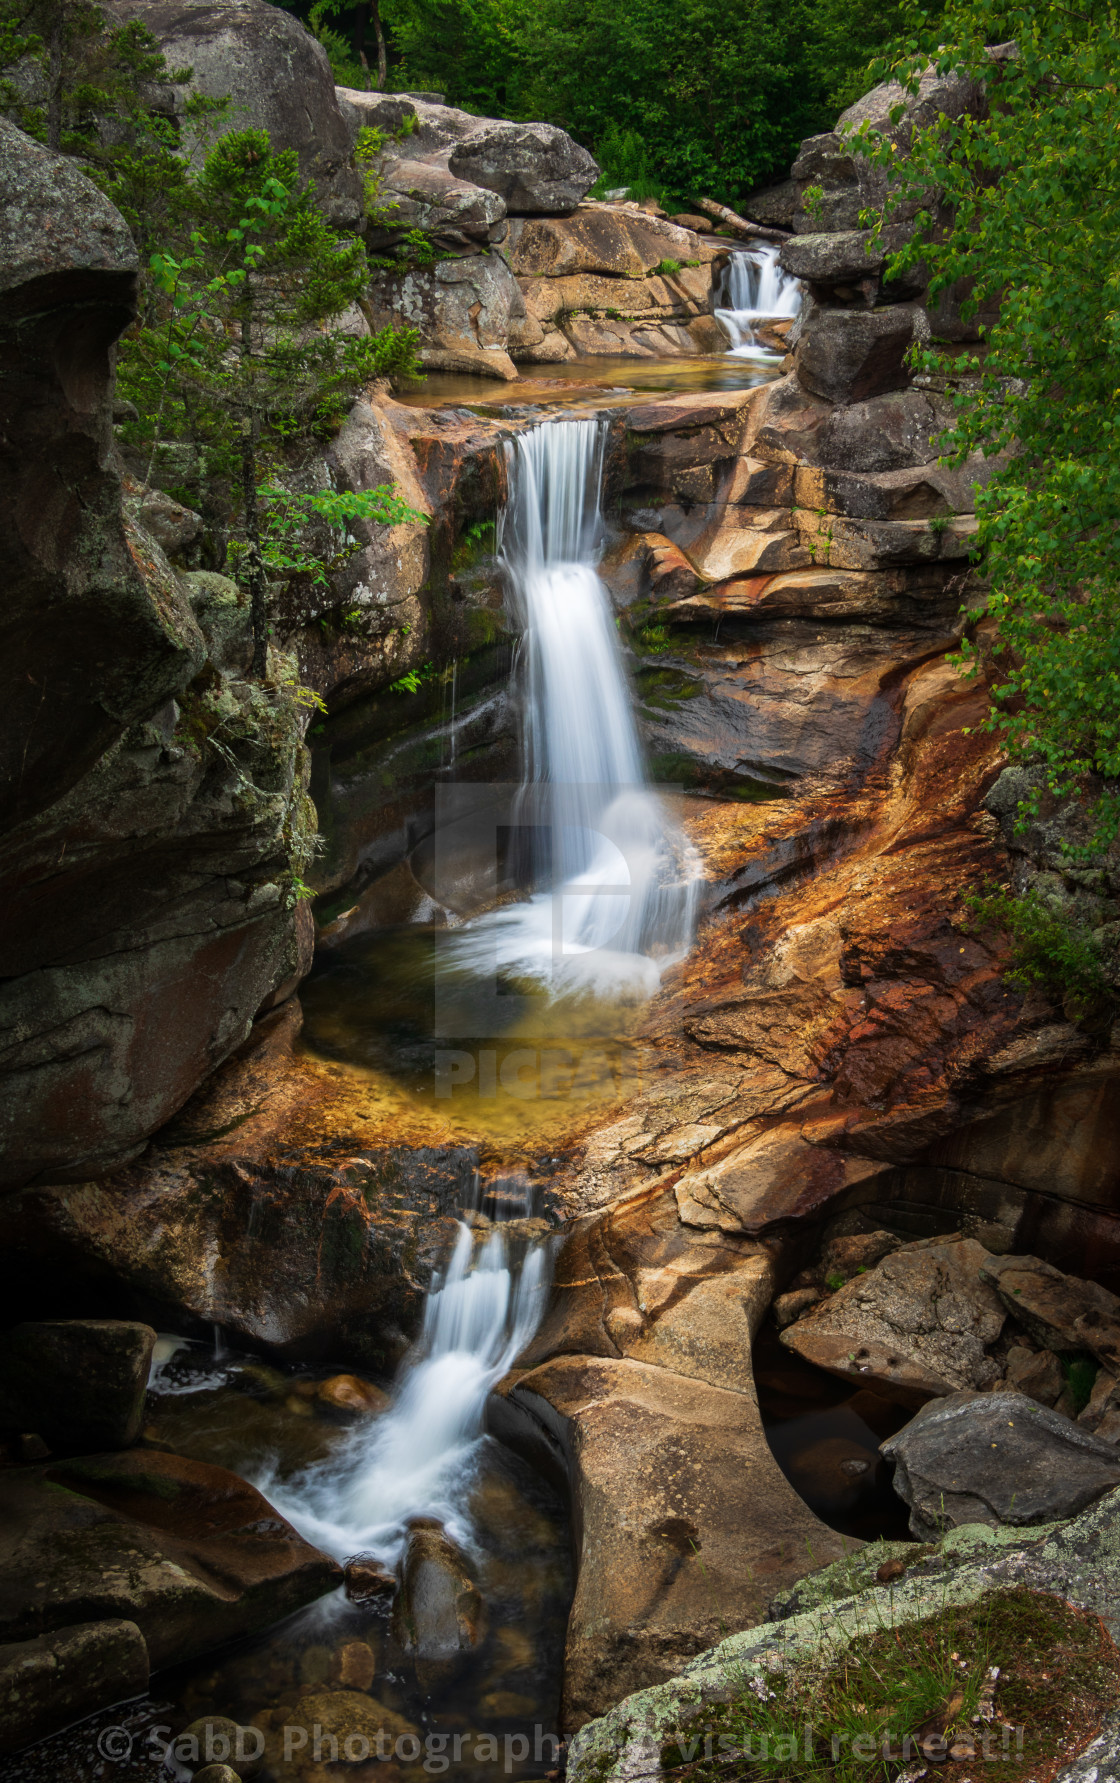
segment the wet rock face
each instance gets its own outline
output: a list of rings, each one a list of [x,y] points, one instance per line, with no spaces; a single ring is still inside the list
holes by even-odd
[[[137,19],[156,37],[171,69],[191,67],[194,89],[209,98],[230,97],[233,117],[227,128],[268,130],[274,147],[297,149],[302,174],[314,178],[331,219],[346,226],[357,226],[362,216],[362,183],[350,165],[351,129],[339,106],[327,56],[322,48],[294,16],[260,0],[114,0],[113,11],[123,19]]]
[[[1120,1451],[1022,1394],[961,1392],[930,1402],[900,1432],[882,1445],[882,1453],[895,1464],[895,1488],[911,1508],[910,1527],[918,1540],[934,1539],[946,1529],[972,1523],[1028,1525],[1072,1517],[1120,1484]]]
[[[205,1331],[217,1323],[236,1340],[304,1357],[343,1353],[366,1365],[391,1372],[418,1328],[425,1288],[453,1233],[448,1215],[477,1161],[476,1151],[401,1147],[366,1151],[300,1140],[299,1125],[321,1107],[329,1078],[292,1066],[290,1033],[299,1007],[288,1003],[258,1027],[273,1031],[231,1062],[188,1106],[143,1163],[93,1182],[28,1189],[0,1199],[3,1291],[9,1308],[42,1306],[44,1295],[60,1311],[101,1305],[109,1282],[113,1305]]]
[[[153,1669],[193,1657],[209,1647],[263,1627],[320,1596],[341,1580],[341,1568],[301,1539],[254,1488],[222,1469],[173,1455],[137,1450],[5,1472],[0,1485],[4,1533],[0,1540],[0,1641],[27,1641],[82,1622],[134,1623]]]
[[[0,393],[4,422],[3,524],[8,546],[6,602],[0,630],[14,690],[0,726],[3,935],[0,1004],[0,1182],[10,1185],[69,1170],[88,1174],[131,1155],[245,1036],[264,999],[299,971],[296,919],[286,887],[288,842],[308,830],[301,737],[307,716],[285,692],[231,681],[249,620],[235,600],[216,624],[213,594],[179,578],[145,519],[172,545],[189,516],[169,503],[123,505],[120,481],[110,465],[110,346],[133,313],[135,251],[121,217],[71,164],[0,125],[0,236],[5,254],[0,322],[7,343]],[[220,728],[223,752],[209,743]]]
[[[107,1703],[122,1702],[141,1694],[148,1688],[149,1664],[146,1643],[135,1621],[108,1618],[102,1621],[78,1623],[29,1640],[0,1644],[0,1752],[13,1751],[95,1711]]]
[[[753,1387],[750,1346],[772,1292],[775,1263],[765,1246],[714,1232],[689,1230],[678,1218],[671,1190],[655,1188],[575,1224],[558,1258],[553,1305],[493,1410],[493,1428],[547,1471],[569,1474],[579,1546],[578,1578],[566,1649],[564,1723],[571,1730],[603,1710],[623,1691],[657,1683],[711,1640],[720,1625],[760,1618],[769,1595],[812,1565],[808,1556],[839,1553],[842,1541],[809,1511],[783,1477],[766,1443]]]
[[[395,1599],[393,1611],[393,1633],[402,1647],[422,1661],[448,1661],[478,1645],[483,1635],[483,1603],[478,1587],[469,1571],[463,1554],[438,1525],[412,1527],[402,1565],[400,1590]]]

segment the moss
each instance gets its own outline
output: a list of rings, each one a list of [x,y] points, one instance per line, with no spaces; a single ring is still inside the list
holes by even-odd
[[[776,1664],[735,1692],[729,1703],[708,1706],[662,1743],[662,1767],[701,1782],[727,1773],[727,1754],[742,1754],[735,1769],[761,1780],[779,1776],[787,1783],[857,1783],[861,1778],[888,1783],[914,1758],[918,1739],[941,1741],[941,1757],[956,1741],[961,1758],[979,1759],[985,1733],[989,1734],[980,1762],[1002,1761],[1004,1777],[1015,1783],[1071,1756],[1114,1701],[1120,1685],[1120,1656],[1097,1618],[1053,1596],[1021,1587],[992,1593],[972,1606],[949,1605],[901,1628],[889,1613],[857,1643],[838,1647],[825,1640],[817,1652],[794,1666]],[[722,1755],[712,1763],[716,1736]]]

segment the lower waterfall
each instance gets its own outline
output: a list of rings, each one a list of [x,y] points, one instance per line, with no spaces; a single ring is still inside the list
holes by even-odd
[[[540,1321],[549,1287],[548,1244],[509,1238],[498,1223],[483,1237],[462,1220],[446,1271],[432,1281],[420,1336],[401,1369],[391,1407],[369,1425],[356,1427],[346,1446],[325,1463],[287,1480],[268,1479],[258,1482],[277,1508],[312,1542],[342,1561],[360,1552],[395,1567],[407,1540],[407,1520],[419,1516],[437,1519],[454,1541],[470,1546],[471,1530],[465,1506],[483,1433],[486,1397],[528,1343]]]

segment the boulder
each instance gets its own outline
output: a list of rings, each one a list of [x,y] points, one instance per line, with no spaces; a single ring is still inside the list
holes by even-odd
[[[139,1627],[131,1620],[110,1619],[76,1623],[33,1638],[0,1645],[0,1753],[12,1752],[102,1708],[140,1695],[148,1689],[149,1667],[147,1646]]]
[[[339,105],[326,52],[294,15],[262,0],[113,0],[112,11],[123,20],[137,20],[155,36],[171,70],[191,68],[193,90],[211,99],[230,98],[229,129],[267,129],[274,149],[296,149],[303,175],[314,179],[329,217],[338,224],[355,228],[362,217],[362,182],[350,164],[352,130]],[[195,151],[201,159],[211,139],[200,130]],[[188,89],[179,89],[177,110],[181,108]]]
[[[142,1635],[153,1670],[193,1658],[208,1649],[266,1627],[338,1585],[342,1569],[299,1537],[254,1487],[221,1468],[161,1452],[134,1450],[15,1470],[0,1475],[0,1640],[25,1641],[86,1621],[134,1623]]]
[[[522,292],[504,260],[496,253],[442,259],[430,268],[416,268],[402,275],[388,275],[371,288],[372,324],[376,328],[392,323],[419,328],[422,344],[419,355],[426,369],[469,372],[501,380],[514,380],[518,375],[507,350],[512,335],[526,315]]]
[[[400,1645],[423,1661],[449,1660],[478,1646],[484,1631],[482,1599],[463,1554],[437,1523],[433,1526],[412,1526],[402,1564],[400,1589],[393,1604],[393,1632]]]
[[[747,1374],[740,1375],[740,1392],[709,1385],[702,1379],[631,1360],[562,1356],[529,1372],[512,1389],[510,1410],[570,1453],[580,1561],[565,1658],[564,1726],[571,1729],[603,1711],[623,1692],[660,1682],[734,1621],[747,1626],[762,1615],[769,1596],[825,1557],[839,1556],[843,1540],[818,1521],[789,1486],[770,1453]]]
[[[998,1391],[990,1393],[959,1392],[929,1403],[899,1432],[881,1445],[881,1453],[895,1465],[894,1487],[910,1508],[910,1528],[919,1540],[935,1539],[943,1530],[971,1523],[1031,1525],[1072,1517],[1120,1484],[1120,1451],[1023,1394]]]
[[[437,236],[452,232],[486,241],[506,214],[505,202],[495,193],[458,178],[442,167],[419,161],[403,159],[389,161],[377,207],[386,212],[383,233],[391,234],[396,228],[417,228]]]
[[[743,1625],[761,1612],[769,1593],[813,1564],[808,1556],[838,1553],[841,1539],[817,1520],[781,1474],[766,1442],[753,1387],[750,1349],[773,1292],[773,1264],[765,1248],[740,1236],[687,1228],[678,1220],[671,1188],[657,1182],[574,1224],[557,1259],[553,1298],[542,1326],[491,1404],[491,1427],[546,1472],[567,1474],[578,1536],[578,1580],[566,1640],[564,1725],[576,1727],[626,1689],[655,1683],[731,1621]],[[658,1122],[672,1115],[655,1097],[641,1112],[649,1124],[643,1141],[640,1114],[622,1123],[624,1143],[656,1156]],[[721,1100],[717,1084],[693,1086],[686,1104]]]
[[[1006,1385],[1020,1391],[1042,1404],[1053,1407],[1063,1391],[1063,1375],[1057,1358],[1049,1349],[1038,1352],[1017,1344],[1009,1350],[1006,1360]]]
[[[681,264],[699,257],[700,245],[690,230],[639,211],[587,202],[566,217],[517,217],[512,220],[501,250],[515,275],[526,277],[553,277],[590,273],[629,278],[643,278],[664,260],[675,260]]]
[[[1114,1374],[1120,1367],[1120,1298],[1096,1283],[1066,1275],[1049,1263],[1032,1256],[1004,1255],[990,1258],[984,1267],[984,1279],[993,1285],[1007,1309],[1038,1343],[1053,1351],[1091,1350]]]
[[[909,380],[906,358],[914,342],[929,338],[929,324],[923,308],[897,304],[873,310],[818,308],[811,313],[797,344],[795,359],[797,377],[804,388],[812,394],[838,404],[852,404],[906,388]]]
[[[0,1428],[16,1432],[34,1430],[54,1451],[75,1452],[128,1447],[136,1442],[141,1430],[146,1390],[156,1332],[146,1325],[117,1320],[59,1320],[22,1323],[0,1338]]]
[[[328,1378],[317,1385],[316,1401],[326,1409],[347,1418],[375,1416],[384,1411],[390,1403],[390,1395],[372,1383],[352,1374],[342,1374]]]
[[[856,1277],[782,1333],[781,1342],[805,1360],[899,1402],[915,1406],[958,1390],[990,1387],[1000,1379],[1002,1369],[986,1352],[1002,1331],[1006,1315],[998,1296],[981,1275],[989,1254],[974,1240],[953,1238],[918,1241],[887,1256],[870,1272]]]
[[[565,131],[553,125],[486,120],[476,120],[474,129],[451,149],[448,164],[451,173],[501,196],[510,214],[570,213],[599,176],[598,164]]]
[[[772,186],[754,189],[739,205],[740,213],[749,220],[774,228],[791,229],[801,204],[801,187],[798,181],[789,178]],[[707,227],[711,228],[715,225],[709,220]]]
[[[850,282],[877,276],[889,251],[881,245],[872,248],[872,233],[868,229],[814,234],[801,234],[784,243],[779,253],[779,263],[785,272],[796,278],[819,283]]]

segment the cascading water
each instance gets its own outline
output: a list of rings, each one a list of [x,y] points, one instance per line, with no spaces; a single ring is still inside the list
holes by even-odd
[[[523,630],[523,792],[516,818],[530,831],[542,823],[549,836],[548,888],[466,926],[453,939],[456,968],[485,963],[537,981],[558,993],[579,989],[606,995],[651,995],[666,964],[683,957],[691,942],[699,883],[697,858],[673,826],[647,780],[628,681],[607,592],[596,570],[603,532],[601,491],[608,418],[598,416],[545,423],[506,443],[511,496],[501,522],[501,552]]]
[[[423,1331],[402,1371],[392,1406],[370,1427],[360,1427],[330,1461],[284,1482],[271,1476],[258,1482],[272,1503],[311,1541],[342,1560],[360,1551],[394,1567],[407,1539],[406,1519],[419,1515],[438,1519],[453,1539],[469,1547],[472,1534],[465,1506],[480,1448],[487,1395],[532,1337],[542,1315],[549,1284],[547,1244],[510,1241],[499,1224],[480,1242],[470,1225],[462,1221],[446,1273],[434,1281],[426,1304]]]
[[[778,357],[771,350],[759,344],[756,337],[756,324],[762,320],[795,317],[801,308],[802,295],[800,283],[784,273],[778,263],[778,247],[766,243],[750,250],[732,253],[726,275],[724,291],[725,305],[715,309],[714,313],[725,329],[731,341],[730,353],[742,357]]]

